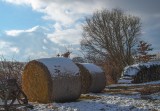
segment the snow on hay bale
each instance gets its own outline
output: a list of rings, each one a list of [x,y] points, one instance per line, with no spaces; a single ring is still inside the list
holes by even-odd
[[[78,99],[80,95],[81,91],[81,80],[79,72],[79,68],[69,59],[65,58],[59,58],[61,57],[57,58],[47,58],[30,61],[25,67],[23,72],[22,79],[22,88],[23,90],[26,94],[30,101],[35,102],[47,103],[50,102],[54,101],[59,102],[72,101]]]
[[[104,71],[98,66],[90,63],[77,63],[77,65],[80,69],[80,72],[82,80],[82,93],[92,92],[94,93],[98,93],[100,92],[105,88],[106,82]]]
[[[118,82],[119,83],[140,83],[153,81],[158,80],[160,80],[160,62],[149,62],[147,63],[142,63],[136,64],[129,66],[125,67],[123,73],[122,71],[122,76]]]

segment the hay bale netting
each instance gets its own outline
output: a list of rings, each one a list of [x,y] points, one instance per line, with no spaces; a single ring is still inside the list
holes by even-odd
[[[36,102],[46,103],[54,101],[59,102],[72,101],[78,99],[81,93],[81,80],[79,72],[79,68],[69,59],[65,58],[43,58],[45,59],[40,59],[31,61],[25,66],[22,77],[22,88],[29,100],[29,101]]]
[[[81,81],[82,85],[81,86],[81,93],[84,94],[89,93],[91,84],[91,75],[89,71],[89,70],[86,69],[83,65],[84,64],[77,63],[76,64],[79,68],[80,69]]]
[[[82,66],[78,68],[80,68],[80,73],[82,77],[82,87],[83,85],[82,89],[86,91],[89,91],[94,93],[98,93],[102,91],[105,87],[106,83],[106,79],[104,71],[98,66],[94,64],[88,63],[79,63],[78,67],[79,66]],[[89,90],[88,90],[84,88],[88,88],[89,86]],[[88,83],[87,81],[88,78]],[[87,70],[89,71],[86,71]]]

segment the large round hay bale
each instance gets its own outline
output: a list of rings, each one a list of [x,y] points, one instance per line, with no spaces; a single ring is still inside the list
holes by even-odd
[[[89,70],[86,69],[82,64],[78,63],[75,64],[79,67],[80,71],[81,79],[82,86],[81,84],[82,89],[81,87],[81,92],[82,94],[89,93],[91,84],[91,75],[89,71]]]
[[[78,99],[81,93],[81,80],[79,72],[79,68],[69,59],[65,58],[43,58],[45,59],[40,59],[31,61],[25,66],[22,77],[22,88],[29,100],[29,101],[36,102],[46,103],[54,101],[59,102],[72,101]]]
[[[90,63],[79,63],[78,67],[79,66],[82,66],[78,68],[80,68],[80,73],[82,77],[82,87],[83,85],[82,89],[85,88],[87,88],[90,83],[89,91],[94,93],[98,93],[102,91],[105,87],[106,83],[106,79],[104,71],[98,66],[94,64]],[[85,89],[86,90],[88,91],[89,90]]]

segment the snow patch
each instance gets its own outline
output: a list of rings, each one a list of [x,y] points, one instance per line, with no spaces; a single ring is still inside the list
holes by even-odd
[[[131,80],[123,79],[124,78],[120,79],[119,78],[118,83],[123,84],[128,83],[126,84],[131,84],[132,82],[132,78]]]
[[[156,81],[148,82],[137,84],[127,84],[129,83],[123,84],[114,84],[107,86],[108,88],[120,86],[136,86],[149,85],[159,84],[160,86],[160,80]]]
[[[159,94],[153,95],[156,100],[155,101],[149,100],[145,100],[141,99],[141,95],[140,94],[126,95],[119,94],[117,95],[112,95],[103,93],[99,94],[92,94],[90,93],[89,95],[101,97],[99,99],[81,100],[80,100],[76,102],[57,103],[43,104],[34,104],[35,107],[33,108],[36,108],[30,111],[151,111],[153,110],[158,111],[160,110],[160,106],[159,105],[160,101],[158,97]]]
[[[128,66],[124,68],[124,72],[123,70],[121,77],[122,76],[118,81],[118,83],[122,84],[126,84],[124,83],[128,84],[132,83],[133,79],[133,77],[137,75],[140,70],[145,67],[148,68],[150,68],[152,66],[160,66],[160,62],[146,62],[148,63],[143,63],[135,64]],[[128,79],[129,78],[131,79]]]
[[[73,76],[74,74],[74,76],[79,75],[79,68],[73,63],[71,59],[59,57],[54,57],[56,58],[45,58],[35,60],[37,61],[44,64],[48,69],[52,77],[59,76],[64,76],[68,74],[68,76],[71,75]]]
[[[82,65],[92,74],[96,73],[100,73],[104,72],[100,67],[94,64],[90,63],[79,63]]]
[[[123,70],[122,76],[134,76],[139,72],[142,67],[150,68],[152,66],[156,65],[160,65],[160,62],[148,62],[146,63],[141,63],[128,66],[124,68],[124,72]]]

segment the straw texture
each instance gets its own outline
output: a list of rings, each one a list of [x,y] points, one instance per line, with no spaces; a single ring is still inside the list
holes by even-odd
[[[92,78],[90,72],[81,64],[80,63],[76,63],[76,64],[79,68],[80,70],[81,80],[82,84],[81,93],[84,94],[89,93],[90,89],[89,91],[91,84],[92,80],[91,82]]]
[[[77,66],[79,66],[80,70],[81,77],[82,79],[82,90],[83,88],[82,92],[85,93],[83,92],[88,93],[86,92],[98,93],[102,91],[105,87],[106,83],[106,79],[104,71],[98,66],[94,64],[90,63],[78,63]]]
[[[64,65],[66,61],[68,61],[68,64],[73,65],[76,70],[77,67],[77,69],[79,68],[70,61],[72,60],[68,60],[61,58],[49,58],[51,59],[46,58],[48,59],[35,60],[31,61],[25,66],[22,77],[22,88],[23,90],[26,94],[30,101],[34,102],[47,103],[54,101],[58,102],[73,101],[79,98],[81,93],[81,80],[79,72],[76,72],[76,74],[72,74],[73,70],[69,71],[67,64],[66,66]],[[58,64],[58,68],[60,69],[51,70],[51,66],[52,67],[56,68],[54,66],[56,64]],[[51,61],[48,66],[47,63],[48,62],[43,63],[42,61],[47,61]],[[61,61],[59,64],[58,61]],[[66,74],[65,71],[65,70],[67,70]],[[52,65],[52,61],[53,63],[53,67]],[[63,70],[63,71],[60,70],[64,69]],[[64,60],[64,64],[63,63]],[[58,71],[58,75],[57,73]]]

